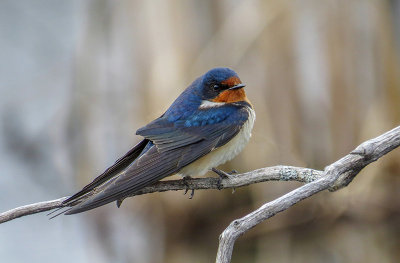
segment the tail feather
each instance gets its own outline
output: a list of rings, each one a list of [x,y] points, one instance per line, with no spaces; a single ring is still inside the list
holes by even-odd
[[[64,210],[56,214],[49,218],[50,219],[52,219],[59,216],[59,215],[66,214],[68,214],[66,213],[72,209],[73,208],[64,207],[59,209],[58,208],[55,212],[60,210],[61,209],[66,208],[66,210]]]
[[[107,200],[100,202],[93,202],[93,200],[89,199],[77,205],[72,207],[66,211],[65,212],[64,214],[66,215],[70,215],[79,213],[87,211],[98,207],[106,204],[112,202],[112,201]]]
[[[143,153],[143,151],[148,144],[150,140],[144,139],[136,145],[122,157],[117,160],[112,166],[107,169],[100,175],[94,179],[91,183],[87,185],[80,191],[70,197],[62,203],[66,205],[71,205],[82,200],[84,198],[98,187],[105,183],[114,177],[132,163],[137,157]]]

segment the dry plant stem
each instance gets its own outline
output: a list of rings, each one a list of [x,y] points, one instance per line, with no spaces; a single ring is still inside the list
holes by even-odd
[[[258,209],[247,215],[239,219],[233,221],[223,232],[220,236],[219,246],[216,259],[216,263],[227,263],[231,261],[234,244],[237,238],[258,224],[264,221],[278,213],[285,210],[304,199],[309,197],[325,189],[336,190],[348,185],[351,181],[359,172],[363,168],[370,163],[375,161],[387,153],[400,146],[400,126],[380,136],[365,142],[358,146],[354,151],[327,167],[321,177],[321,178],[298,188],[274,200],[265,204]]]
[[[221,183],[222,188],[236,188],[256,183],[268,181],[297,181],[307,183],[319,178],[323,172],[306,168],[302,168],[289,166],[275,166],[260,169],[245,173],[232,175],[228,178],[224,178]],[[219,185],[219,178],[194,178],[194,179],[161,181],[153,185],[146,187],[130,196],[146,194],[157,192],[174,191],[190,189],[188,190],[213,189],[218,189]],[[63,207],[62,202],[68,197],[64,197],[59,199],[32,204],[12,209],[0,214],[0,224],[20,217],[33,214],[51,210]]]

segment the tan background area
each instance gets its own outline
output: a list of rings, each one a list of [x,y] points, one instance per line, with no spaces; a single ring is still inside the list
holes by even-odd
[[[226,66],[233,68],[247,86],[247,94],[258,113],[252,139],[241,155],[221,168],[228,171],[235,169],[241,172],[281,164],[322,169],[353,149],[360,143],[400,124],[400,74],[399,66],[400,1],[347,0],[187,1],[94,0],[48,1],[20,1],[2,0],[0,4],[0,164],[0,209],[4,210],[25,204],[66,196],[81,188],[140,140],[135,131],[162,113],[191,81],[213,67]],[[230,222],[300,185],[288,182],[270,182],[230,191],[197,191],[192,201],[181,192],[158,193],[127,199],[119,210],[114,203],[81,215],[61,216],[49,222],[44,214],[26,217],[0,226],[0,254],[3,262],[195,262],[214,262],[219,235]],[[395,150],[381,160],[365,168],[349,187],[334,193],[320,193],[256,227],[237,241],[232,262],[344,262],[400,262],[400,150]]]

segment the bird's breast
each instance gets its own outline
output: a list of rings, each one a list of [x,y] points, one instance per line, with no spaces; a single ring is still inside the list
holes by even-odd
[[[212,168],[220,165],[232,159],[238,155],[243,149],[250,139],[255,119],[255,114],[254,110],[250,107],[246,107],[249,113],[249,117],[237,135],[231,139],[228,143],[212,151],[194,162],[183,168],[181,170],[179,173],[183,176],[201,176],[203,175]]]

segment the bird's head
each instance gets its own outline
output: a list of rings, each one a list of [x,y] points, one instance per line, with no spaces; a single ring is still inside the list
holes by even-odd
[[[202,93],[202,99],[212,102],[221,103],[231,103],[241,101],[248,101],[243,88],[245,87],[236,73],[232,70],[228,68],[214,68],[209,71],[204,75],[201,83]]]

